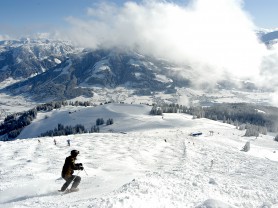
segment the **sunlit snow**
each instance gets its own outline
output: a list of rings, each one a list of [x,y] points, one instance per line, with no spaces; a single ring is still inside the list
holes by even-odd
[[[147,114],[151,106],[140,105],[110,104],[91,108],[80,107],[73,109],[66,108],[48,113],[48,118],[44,118],[42,113],[34,122],[33,127],[45,128],[55,121],[55,115],[59,115],[64,121],[85,123],[85,115],[95,123],[95,117],[114,118],[114,125],[101,127],[102,132],[112,128],[114,133],[99,133],[54,137],[39,138],[24,139],[8,142],[0,142],[0,152],[1,156],[0,167],[0,207],[118,207],[208,207],[212,208],[221,207],[278,207],[278,182],[277,178],[278,164],[278,142],[273,141],[273,136],[264,135],[257,137],[243,137],[245,132],[237,130],[234,126],[206,119],[192,119],[192,116],[184,114],[165,114],[161,116],[151,116]],[[76,171],[82,178],[79,192],[64,195],[58,192],[64,182],[60,175],[64,160],[70,153],[71,149],[77,149],[81,152],[78,158],[78,162],[82,162],[88,175],[84,171],[80,172]],[[240,151],[247,141],[251,141],[251,148],[249,152]],[[202,136],[192,137],[188,134],[198,131],[202,132]],[[31,126],[24,134],[28,136],[33,134]],[[71,139],[71,146],[67,146],[67,139]],[[77,111],[69,115],[68,110]],[[53,139],[58,142],[54,145]],[[74,116],[69,119],[68,115]],[[33,131],[40,131],[39,128]]]

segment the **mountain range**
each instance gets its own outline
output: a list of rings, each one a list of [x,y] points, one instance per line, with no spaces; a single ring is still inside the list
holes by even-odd
[[[0,41],[0,80],[1,82],[8,78],[19,79],[24,79],[32,77],[42,73],[62,62],[66,59],[67,54],[77,52],[76,48],[67,42],[63,41],[52,40],[42,39],[37,39],[23,38],[19,40],[10,40]]]
[[[189,79],[181,79],[175,74],[169,72],[169,68],[175,67],[174,65],[166,61],[144,56],[132,51],[124,51],[116,49],[108,50],[96,50],[84,49],[81,51],[66,43],[57,41],[38,41],[34,40],[26,42],[8,41],[2,43],[4,46],[1,51],[1,82],[8,78],[19,79],[23,79],[5,88],[4,91],[16,95],[27,95],[31,97],[35,100],[54,100],[71,99],[80,96],[93,96],[93,92],[92,87],[97,87],[114,88],[120,86],[130,89],[134,89],[138,94],[151,94],[152,91],[173,91],[175,86],[188,86]]]
[[[153,57],[143,55],[133,51],[126,51],[114,48],[109,50],[95,50],[79,48],[68,42],[56,40],[23,38],[19,40],[6,40],[0,42],[0,82],[10,79],[14,80],[8,86],[2,87],[1,92],[7,93],[13,96],[18,95],[22,95],[38,102],[57,100],[72,99],[80,96],[87,97],[93,97],[99,88],[111,90],[121,87],[129,91],[130,94],[151,96],[156,93],[173,94],[177,94],[177,89],[182,88],[190,87],[194,80],[194,74],[189,66],[178,66],[165,60]],[[278,40],[278,31],[269,32],[261,31],[257,34],[265,44],[269,45]],[[226,80],[218,85],[220,88],[231,89],[237,87]],[[255,85],[245,82],[244,87],[254,89]],[[186,76],[180,77],[179,70],[186,71]]]
[[[266,32],[265,30],[265,32],[261,31],[259,36],[260,38],[265,44],[270,45],[271,45],[278,42],[278,30],[273,30],[275,31],[270,31]]]

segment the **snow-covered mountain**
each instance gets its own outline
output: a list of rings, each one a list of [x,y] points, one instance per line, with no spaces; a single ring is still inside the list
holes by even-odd
[[[58,110],[46,113],[39,113],[34,125],[24,132],[24,137],[34,137],[34,133],[47,129],[51,129],[53,121],[58,122],[55,117],[64,121],[82,123],[83,119],[94,121],[96,117],[114,118],[114,124],[105,128],[114,129],[113,133],[98,133],[73,135],[67,136],[23,139],[10,142],[0,142],[1,161],[0,170],[0,206],[4,208],[19,207],[40,207],[44,208],[61,207],[91,207],[178,208],[184,207],[213,208],[229,208],[233,207],[254,208],[278,207],[278,183],[277,179],[278,143],[274,141],[272,135],[261,135],[257,137],[244,137],[244,131],[237,130],[234,126],[206,119],[194,119],[190,116],[185,114],[166,114],[162,117],[149,115],[150,106],[144,105],[133,105],[109,104],[93,108],[79,107],[68,107],[63,110]],[[82,162],[86,172],[75,172],[82,178],[79,192],[68,194],[62,194],[57,191],[65,181],[59,177],[65,159],[73,148],[80,151],[77,162]],[[250,144],[250,151],[246,152],[240,151],[248,140]],[[199,137],[188,136],[193,132],[203,132]],[[71,146],[66,145],[69,138]],[[58,144],[54,146],[54,138]]]
[[[0,82],[1,82],[9,78],[18,79],[26,79],[41,73],[55,66],[65,60],[68,54],[73,53],[79,51],[73,45],[67,42],[63,41],[43,39],[37,39],[23,38],[19,40],[8,40],[0,41]]]
[[[200,102],[206,105],[223,100],[227,102],[226,98],[235,102],[246,102],[269,103],[270,98],[264,98],[271,93],[264,94],[264,88],[259,91],[253,91],[257,88],[254,83],[243,81],[240,88],[231,80],[227,77],[223,77],[223,81],[219,81],[215,87],[205,85],[199,90],[190,88],[201,75],[193,71],[190,66],[179,66],[161,59],[140,54],[133,51],[125,51],[117,49],[105,50],[94,50],[76,48],[67,42],[45,39],[23,39],[15,41],[2,41],[0,45],[0,96],[2,101],[1,114],[6,115],[9,110],[11,105],[6,103],[14,102],[13,97],[17,96],[17,99],[28,99],[27,107],[29,102],[46,102],[54,100],[77,99],[77,98],[88,99],[93,102],[105,102],[109,101],[116,102],[136,102],[145,101],[149,103],[165,101],[175,103],[185,104],[185,102]],[[241,81],[236,80],[237,83]]]
[[[79,100],[97,104],[109,101],[115,102],[109,104],[83,107],[70,105],[50,111],[38,111],[34,120],[26,125],[14,141],[0,141],[1,164],[0,169],[0,207],[6,208],[15,207],[144,207],[170,207],[222,208],[243,207],[278,208],[278,182],[277,177],[278,143],[273,140],[275,134],[261,135],[257,137],[245,137],[245,131],[238,130],[235,126],[206,119],[193,119],[191,115],[179,113],[154,116],[149,114],[153,103],[175,103],[208,106],[212,103],[225,102],[243,102],[264,104],[269,102],[270,92],[256,91],[253,83],[245,82],[246,91],[239,91],[234,84],[223,80],[215,90],[199,90],[190,88],[195,76],[189,66],[177,66],[164,60],[139,54],[133,51],[109,50],[93,50],[75,48],[69,43],[59,41],[23,39],[19,41],[1,41],[0,46],[0,122],[8,114],[25,110],[29,110],[40,102],[69,99],[73,102]],[[60,175],[64,160],[72,149],[78,149],[81,153],[77,159],[84,164],[86,172],[75,172],[82,177],[79,193],[62,194],[57,191],[64,182]],[[86,129],[93,128],[98,118],[113,119],[113,125],[100,125],[101,133],[89,133],[55,137],[38,137],[43,133],[64,126],[84,125]],[[268,46],[277,40],[275,33],[268,36],[266,32],[260,37]],[[241,151],[246,142],[251,142],[251,149],[247,152]],[[201,132],[201,136],[195,137],[189,135],[195,132]],[[179,70],[185,71],[184,76],[180,77]],[[19,125],[14,123],[11,118],[10,126]],[[257,109],[258,114],[267,112]],[[66,145],[69,138],[72,146]],[[21,116],[14,115],[15,120]],[[138,103],[149,103],[144,106]],[[24,122],[32,119],[27,117]]]
[[[261,30],[257,32],[257,33],[262,41],[267,45],[271,45],[270,46],[274,44],[278,43],[278,31],[277,29],[275,30]]]
[[[24,81],[17,83],[6,88],[5,90],[15,95],[23,94],[27,94],[37,100],[56,99],[56,100],[71,99],[80,96],[93,96],[93,92],[92,88],[102,87],[103,88],[111,88],[122,87],[135,90],[135,94],[146,95],[151,95],[153,91],[176,92],[175,87],[180,86],[187,87],[190,80],[185,78],[181,79],[178,75],[168,69],[175,66],[165,61],[141,55],[134,52],[124,52],[116,50],[96,50],[98,51],[84,50],[77,54],[69,54],[67,59],[56,66],[49,69],[43,73]]]

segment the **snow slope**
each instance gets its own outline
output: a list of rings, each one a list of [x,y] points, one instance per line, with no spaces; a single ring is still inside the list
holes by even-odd
[[[33,121],[31,125],[27,126],[17,138],[24,139],[37,137],[48,130],[52,130],[57,127],[59,123],[63,124],[64,126],[69,125],[73,126],[79,124],[84,125],[86,129],[90,130],[96,123],[97,118],[103,118],[106,123],[107,119],[111,118],[114,120],[114,124],[111,126],[105,126],[107,125],[101,127],[101,132],[126,132],[144,130],[158,128],[167,128],[182,127],[185,125],[193,125],[191,120],[184,120],[185,115],[183,114],[175,115],[173,118],[170,114],[168,117],[168,120],[163,120],[161,116],[153,116],[149,115],[151,110],[152,106],[135,104],[127,105],[129,104],[109,104],[111,105],[106,105],[94,107],[92,106],[86,107],[82,107],[68,106],[61,109],[50,111],[52,112],[38,113],[37,118]]]
[[[148,116],[148,106],[111,104],[94,108],[75,109],[78,116],[74,119],[93,113],[104,117],[113,112],[115,124],[109,127],[114,129],[116,133],[109,133],[87,134],[55,137],[57,145],[53,143],[53,137],[40,138],[40,143],[37,138],[18,140],[10,142],[0,142],[0,180],[0,207],[44,207],[48,208],[59,207],[185,207],[278,207],[278,182],[277,178],[278,164],[278,143],[273,141],[273,137],[268,135],[256,138],[250,137],[243,137],[244,132],[238,130],[233,126],[205,119],[192,119],[190,115],[180,114],[165,114],[163,118],[159,116]],[[64,195],[57,192],[65,181],[59,177],[65,159],[72,149],[78,149],[81,153],[78,157],[78,162],[82,162],[88,175],[83,171],[78,174],[82,177],[79,192]],[[73,120],[67,110],[63,109],[55,112],[46,119],[38,118],[36,126],[43,121],[45,126],[49,125],[56,114],[64,115],[64,120]],[[240,151],[247,141],[251,141],[251,150],[247,153]],[[190,132],[201,131],[202,135],[198,137],[190,137]],[[67,146],[67,139],[71,139],[71,146]],[[30,135],[34,134],[31,130],[34,126],[29,128]],[[123,130],[127,133],[117,133]],[[215,132],[211,136],[210,131]]]

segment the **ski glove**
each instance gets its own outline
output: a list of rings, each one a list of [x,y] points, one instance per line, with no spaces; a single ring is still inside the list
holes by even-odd
[[[83,170],[84,168],[83,169],[83,164],[81,163],[76,163],[75,165],[77,166],[78,170]]]

